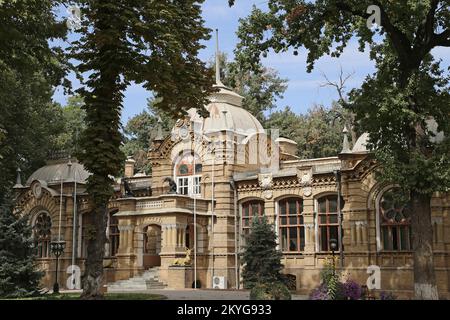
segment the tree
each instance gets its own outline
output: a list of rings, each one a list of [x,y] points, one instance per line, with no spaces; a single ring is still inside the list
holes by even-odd
[[[56,136],[63,130],[60,121],[60,109],[52,101],[53,88],[63,83],[68,84],[63,81],[68,65],[60,47],[50,45],[49,40],[65,39],[66,33],[65,23],[57,21],[54,6],[62,1],[40,0],[24,0],[22,1],[0,1],[0,10],[0,77],[0,169],[2,176],[0,183],[0,205],[5,201],[7,192],[15,184],[16,170],[20,165],[23,175],[28,175],[44,164],[48,152],[54,147]]]
[[[78,153],[80,148],[79,137],[82,133],[86,127],[85,121],[86,113],[83,109],[84,102],[82,97],[78,95],[73,95],[68,98],[67,105],[62,107],[62,113],[61,122],[63,126],[63,131],[57,136],[56,141],[56,148],[59,150],[63,150],[70,155],[74,155]]]
[[[305,114],[301,115],[295,114],[288,106],[283,110],[272,113],[266,122],[266,126],[270,128],[276,128],[280,130],[280,136],[287,137],[295,141],[298,146],[296,155],[303,159],[307,159],[336,156],[342,149],[342,133],[344,126],[345,120],[348,116],[349,112],[344,109],[334,102],[330,108],[318,105],[312,107]]]
[[[429,172],[430,168],[449,170],[444,165],[448,156],[445,149],[440,146],[433,146],[429,149],[421,147],[434,137],[423,119],[433,114],[445,114],[440,118],[435,118],[439,130],[448,136],[448,114],[445,105],[436,106],[439,111],[431,111],[423,103],[429,99],[435,100],[433,96],[436,92],[430,89],[421,91],[427,95],[419,98],[412,93],[412,88],[418,84],[417,79],[433,77],[426,69],[433,47],[450,47],[450,14],[447,0],[431,0],[416,2],[380,0],[339,0],[301,1],[269,0],[267,12],[254,8],[250,16],[242,21],[239,31],[241,43],[238,49],[245,52],[249,64],[257,64],[261,53],[266,54],[270,48],[278,52],[293,48],[296,55],[301,45],[308,50],[307,71],[311,71],[316,60],[324,55],[339,56],[352,38],[358,37],[361,52],[368,43],[370,47],[370,57],[379,61],[385,58],[386,64],[377,63],[377,73],[372,77],[379,79],[377,87],[385,89],[378,92],[393,95],[384,99],[389,100],[394,104],[377,103],[377,110],[384,110],[382,118],[362,107],[354,106],[354,111],[359,119],[366,118],[374,124],[361,129],[369,132],[373,148],[389,146],[403,146],[403,148],[384,149],[391,159],[398,159],[383,164],[386,170],[399,173],[401,167],[417,165],[417,170],[402,187],[410,193],[413,209],[412,223],[414,261],[414,287],[416,299],[438,299],[434,270],[431,231],[430,202],[432,192],[442,189],[449,189],[447,184],[437,186],[435,183],[428,183],[430,179],[423,181],[420,172]],[[370,5],[376,5],[379,10],[381,27],[368,29],[367,24],[373,17],[367,10]],[[405,120],[413,120],[408,122],[388,119],[387,114]],[[373,80],[368,79],[362,88],[373,87]],[[374,98],[373,92],[363,89],[360,93]],[[402,110],[400,116],[394,111]],[[404,182],[401,176],[394,176]],[[233,5],[234,0],[228,2]],[[392,127],[400,123],[397,128]]]
[[[259,284],[272,284],[285,281],[281,273],[283,266],[281,262],[282,255],[280,251],[276,249],[277,245],[276,236],[272,226],[268,224],[266,216],[260,218],[255,218],[252,222],[252,226],[248,235],[242,256],[241,262],[243,266],[242,277],[243,277],[244,287],[250,289]]]
[[[448,192],[450,188],[450,134],[448,118],[450,112],[449,77],[444,75],[438,64],[431,61],[424,61],[419,70],[411,76],[405,89],[400,87],[395,80],[390,58],[377,61],[379,72],[368,79],[361,89],[353,90],[351,101],[361,127],[370,133],[370,148],[374,150],[376,158],[384,165],[378,172],[378,180],[401,186],[410,197],[412,213],[411,217],[412,237],[412,244],[414,251],[414,276],[416,297],[438,299],[435,283],[433,251],[433,230],[431,222],[431,197],[434,191]],[[379,97],[376,101],[369,96]]]
[[[143,172],[149,174],[151,170],[150,162],[148,160],[148,152],[151,146],[151,141],[159,135],[163,137],[169,132],[171,131],[176,121],[172,117],[162,110],[157,109],[155,106],[155,99],[151,98],[147,100],[147,109],[130,119],[128,121],[124,129],[125,142],[121,150],[128,156],[132,156],[136,162],[135,167],[138,172]]]
[[[31,238],[31,227],[28,222],[28,217],[24,215],[20,216],[17,213],[13,214],[11,205],[3,204],[0,208],[0,297],[7,298],[25,297],[39,294],[40,283],[43,273],[37,270],[33,245]]]
[[[104,244],[106,240],[106,232],[107,204],[113,193],[111,176],[117,176],[124,160],[124,155],[120,148],[123,138],[120,131],[120,114],[123,98],[123,93],[131,80],[154,92],[158,100],[157,107],[176,117],[182,116],[187,108],[196,107],[200,113],[205,114],[206,98],[213,89],[210,75],[204,64],[197,57],[199,50],[203,48],[201,41],[209,39],[209,30],[203,27],[204,22],[201,16],[201,1],[185,1],[181,3],[168,1],[106,0],[79,1],[83,13],[80,40],[74,42],[72,48],[72,57],[80,62],[77,68],[80,73],[90,72],[88,79],[78,91],[85,101],[83,108],[86,112],[87,126],[80,139],[82,149],[78,156],[86,168],[92,173],[87,182],[87,188],[93,208],[93,232],[87,243],[87,256],[83,281],[83,298],[90,299],[102,298],[101,288],[103,271]]]

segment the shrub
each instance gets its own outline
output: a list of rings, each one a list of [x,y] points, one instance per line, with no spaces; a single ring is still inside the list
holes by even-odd
[[[265,284],[261,283],[254,285],[250,292],[250,299],[253,300],[290,300],[291,296],[290,292],[286,286],[282,283],[278,282],[278,283]]]
[[[309,297],[310,300],[330,300],[328,294],[328,289],[326,285],[325,284],[321,284],[320,286],[312,291]]]
[[[358,300],[361,298],[362,294],[362,288],[358,283],[353,280],[348,279],[343,285],[343,294],[344,298],[351,300]]]
[[[341,273],[335,271],[333,261],[326,259],[324,266],[320,274],[321,282],[320,286],[312,291],[309,297],[312,300],[357,300],[361,298],[362,292],[362,288],[359,284],[354,281],[349,279],[343,284],[340,279],[342,278]]]
[[[397,298],[393,293],[389,292],[382,291],[380,294],[380,300],[396,300]]]

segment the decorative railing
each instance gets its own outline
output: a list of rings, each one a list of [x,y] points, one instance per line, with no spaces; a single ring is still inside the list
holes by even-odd
[[[137,202],[136,206],[136,210],[148,209],[159,208],[163,208],[164,202],[161,200],[144,200],[146,201],[141,201]]]

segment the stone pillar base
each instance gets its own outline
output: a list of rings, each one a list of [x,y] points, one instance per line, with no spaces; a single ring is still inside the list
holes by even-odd
[[[168,271],[168,276],[167,280],[168,288],[174,289],[178,289],[191,288],[193,280],[193,271],[191,266],[169,266]]]

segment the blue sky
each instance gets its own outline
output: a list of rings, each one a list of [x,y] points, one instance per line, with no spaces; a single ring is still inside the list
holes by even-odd
[[[297,113],[303,113],[315,104],[323,104],[327,106],[337,97],[336,91],[328,87],[320,87],[324,82],[323,73],[332,81],[337,80],[341,67],[345,74],[351,73],[353,74],[347,83],[348,89],[359,86],[367,75],[374,72],[374,63],[369,59],[368,52],[359,52],[357,41],[352,41],[339,59],[326,56],[322,57],[316,64],[312,73],[306,73],[306,50],[299,51],[299,55],[295,56],[290,52],[279,54],[272,53],[262,60],[265,66],[278,70],[280,77],[288,79],[288,86],[283,99],[279,99],[276,104],[279,109],[289,106]],[[220,50],[228,55],[229,59],[233,59],[233,51],[238,41],[236,34],[240,18],[246,17],[250,12],[253,5],[263,9],[268,1],[256,0],[241,0],[233,7],[229,9],[227,0],[206,0],[203,6],[203,16],[206,22],[206,26],[213,30],[219,28]],[[139,85],[131,85],[125,93],[122,123],[125,124],[128,119],[142,111],[146,106],[146,99],[152,95]],[[205,42],[206,48],[200,52],[200,58],[205,61],[213,59],[215,51],[215,40],[214,35],[209,41]],[[450,48],[438,48],[433,52],[435,56],[444,60],[444,65],[449,66]],[[55,101],[65,104],[67,98],[60,89],[56,89],[54,96]],[[75,89],[79,84],[72,78]],[[61,15],[67,15],[63,9]]]

